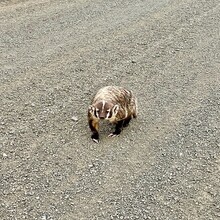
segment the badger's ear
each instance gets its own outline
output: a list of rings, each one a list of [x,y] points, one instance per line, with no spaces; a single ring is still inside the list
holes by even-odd
[[[94,106],[90,105],[88,108],[88,112],[93,113],[95,109]]]
[[[119,109],[119,105],[115,105],[113,108],[113,114],[116,115],[118,113]]]

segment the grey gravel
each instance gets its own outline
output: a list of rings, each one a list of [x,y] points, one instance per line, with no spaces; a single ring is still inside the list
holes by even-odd
[[[98,0],[63,1],[59,0],[5,0],[0,2],[0,220],[34,219],[41,220],[99,220],[119,219],[184,220],[213,220],[220,219],[220,94],[220,31],[220,9],[219,0],[150,0],[146,1]],[[103,123],[100,130],[100,144],[92,143],[87,122],[87,108],[94,93],[101,87],[106,85],[120,85],[132,89],[138,98],[139,115],[122,133],[119,137],[111,138],[107,136],[113,128]]]

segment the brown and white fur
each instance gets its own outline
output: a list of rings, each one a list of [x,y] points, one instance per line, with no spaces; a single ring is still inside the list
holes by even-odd
[[[99,121],[104,119],[109,121],[111,123],[115,124],[115,131],[108,136],[116,136],[120,134],[123,127],[127,126],[132,118],[137,118],[137,102],[135,97],[132,92],[122,87],[114,86],[107,86],[100,89],[97,93],[93,99],[91,104],[88,109],[88,120],[89,126],[92,132],[91,139],[98,144],[99,140],[99,132],[98,134],[99,126]]]

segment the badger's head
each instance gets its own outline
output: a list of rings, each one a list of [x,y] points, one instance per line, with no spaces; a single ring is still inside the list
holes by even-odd
[[[112,118],[116,116],[118,112],[119,108],[119,106],[117,105],[113,105],[112,103],[102,100],[104,101],[100,101],[94,104],[89,106],[89,113],[93,115],[95,117],[99,119],[105,119],[107,120]]]

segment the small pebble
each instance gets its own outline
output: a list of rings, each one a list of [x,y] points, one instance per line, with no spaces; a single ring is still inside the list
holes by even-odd
[[[4,153],[2,154],[4,159],[5,158],[8,156],[8,155]]]
[[[47,220],[48,218],[46,214],[45,214],[43,215],[42,215],[41,219],[43,220]]]
[[[78,121],[78,118],[75,116],[74,115],[71,119],[74,121]]]

